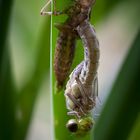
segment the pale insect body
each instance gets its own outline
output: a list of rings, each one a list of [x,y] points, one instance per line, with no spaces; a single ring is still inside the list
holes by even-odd
[[[84,61],[79,64],[74,70],[70,76],[70,78],[66,86],[65,94],[66,98],[67,107],[69,111],[67,115],[73,115],[77,118],[75,119],[69,120],[67,124],[68,129],[72,132],[83,134],[83,133],[88,131],[92,128],[93,124],[93,120],[92,119],[89,115],[96,104],[97,90],[97,73],[99,58],[99,44],[95,31],[88,21],[89,20],[85,20],[77,27],[77,31],[84,45],[85,54],[83,55],[85,56]]]
[[[60,32],[59,33],[56,45],[54,63],[54,69],[55,75],[57,82],[57,88],[60,89],[62,88],[65,81],[69,74],[70,70],[73,60],[74,56],[75,48],[76,41],[79,36],[77,33],[77,31],[75,29],[80,23],[89,17],[89,13],[90,11],[89,7],[93,4],[93,0],[74,0],[73,4],[62,12],[57,11],[56,8],[56,1],[54,0],[54,12],[45,12],[46,8],[51,1],[52,0],[49,0],[47,4],[42,8],[41,13],[43,15],[49,14],[49,15],[53,14],[54,15],[67,14],[68,16],[67,20],[63,23],[59,24],[61,23],[56,24],[57,30],[58,28]]]

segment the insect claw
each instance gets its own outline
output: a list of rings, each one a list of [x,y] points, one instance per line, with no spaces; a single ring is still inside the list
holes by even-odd
[[[52,12],[46,12],[46,14],[51,15],[54,13]]]
[[[47,15],[52,15],[54,13],[50,12],[41,12],[41,15],[44,15],[42,16]]]
[[[41,15],[47,15],[48,12],[45,11],[48,6],[51,2],[53,0],[49,0],[41,10],[41,13],[40,11]],[[48,15],[49,15],[49,14],[48,13]]]

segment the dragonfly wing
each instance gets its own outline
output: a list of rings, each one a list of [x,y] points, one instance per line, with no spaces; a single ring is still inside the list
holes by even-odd
[[[93,91],[92,90],[93,94],[92,92],[93,96],[93,97],[97,97],[98,95],[98,78],[97,73],[93,82],[93,87],[92,85]]]

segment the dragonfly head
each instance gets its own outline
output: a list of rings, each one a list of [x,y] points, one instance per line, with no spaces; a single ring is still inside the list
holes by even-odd
[[[75,133],[77,135],[81,136],[87,134],[87,132],[88,132],[92,129],[94,122],[92,118],[93,117],[83,117],[83,118],[76,120],[78,119],[70,119],[67,124],[66,126],[70,132]]]
[[[78,121],[77,123],[76,119],[70,119],[67,124],[66,127],[67,127],[69,131],[74,133],[77,132],[78,128]]]

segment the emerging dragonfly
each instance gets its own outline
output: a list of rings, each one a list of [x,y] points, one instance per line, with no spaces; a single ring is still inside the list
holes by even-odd
[[[97,83],[98,85],[97,73],[99,57],[99,44],[95,31],[88,21],[89,20],[85,20],[77,27],[77,31],[81,38],[84,46],[84,57],[85,55],[84,61],[79,64],[74,70],[70,76],[70,78],[66,86],[65,94],[66,98],[67,107],[69,111],[67,115],[73,115],[77,118],[75,119],[68,120],[67,127],[71,132],[75,132],[77,134],[83,134],[84,132],[88,132],[92,127],[94,122],[93,121],[92,117],[90,117],[90,114],[93,108],[95,107],[96,103],[96,98],[98,94],[97,91]]]
[[[67,107],[69,111],[67,115],[74,115],[76,119],[73,119],[69,120],[66,126],[70,131],[75,133],[79,135],[83,134],[91,129],[94,123],[93,119],[90,116],[92,109],[95,107],[96,103],[96,98],[98,93],[98,89],[97,85],[98,85],[97,73],[99,57],[99,45],[98,40],[96,36],[95,31],[89,22],[89,16],[94,0],[75,0],[73,5],[67,9],[61,12],[57,11],[55,7],[54,8],[54,12],[44,12],[45,7],[42,10],[42,14],[50,14],[57,15],[62,14],[64,13],[68,15],[68,19],[64,23],[57,26],[60,31],[59,39],[57,40],[60,40],[56,43],[59,44],[56,48],[57,52],[55,58],[55,69],[56,77],[58,77],[58,83],[60,83],[59,76],[61,75],[57,74],[62,72],[62,69],[58,70],[58,66],[62,66],[60,68],[64,68],[68,66],[64,63],[62,63],[63,65],[58,65],[62,60],[61,61],[62,54],[64,54],[66,58],[67,62],[70,61],[70,57],[64,53],[64,49],[59,49],[57,50],[58,46],[61,48],[64,45],[62,45],[65,41],[68,42],[68,40],[61,38],[61,34],[62,32],[64,36],[71,36],[75,38],[80,37],[83,43],[84,47],[84,52],[85,56],[84,61],[79,64],[74,70],[70,76],[70,78],[66,86],[65,94]],[[68,50],[67,48],[72,48],[73,45],[64,48]],[[68,68],[66,71],[68,72]],[[61,43],[58,42],[61,41]]]
[[[71,66],[73,61],[75,49],[76,41],[79,37],[79,36],[76,30],[75,29],[81,22],[88,18],[89,18],[90,8],[93,2],[93,0],[73,0],[73,4],[62,11],[57,11],[56,8],[56,2],[57,1],[53,0],[54,10],[53,12],[46,12],[46,8],[52,0],[49,0],[47,4],[41,9],[41,14],[44,15],[53,15],[58,16],[56,15],[66,14],[68,17],[64,23],[59,23],[55,24],[55,26],[58,30],[59,28],[59,33],[56,45],[54,63],[54,69],[55,75],[57,82],[57,87],[59,90],[63,86],[64,82],[68,76],[70,71]],[[84,6],[86,7],[83,7]]]

